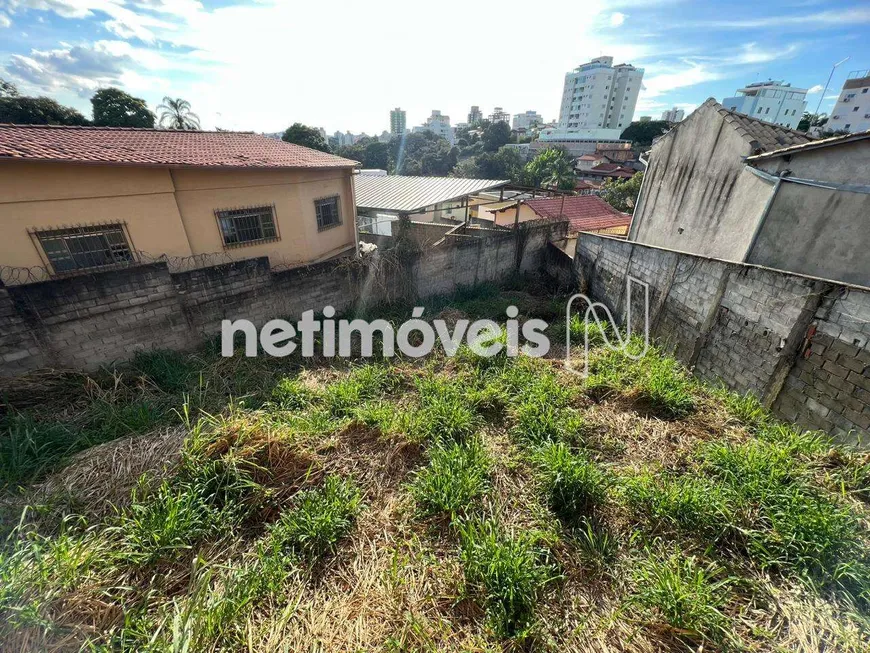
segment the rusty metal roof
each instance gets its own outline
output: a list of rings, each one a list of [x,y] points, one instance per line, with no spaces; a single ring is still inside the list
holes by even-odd
[[[799,153],[810,150],[862,140],[870,138],[870,130],[837,136],[782,148],[761,154],[748,157],[746,161],[754,161],[767,159],[790,154]]]
[[[379,176],[358,174],[353,176],[357,208],[411,213],[418,212],[425,208],[441,203],[456,200],[473,193],[509,184],[509,180],[476,179],[412,176]]]

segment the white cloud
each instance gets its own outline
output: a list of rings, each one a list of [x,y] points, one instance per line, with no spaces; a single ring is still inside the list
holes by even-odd
[[[741,65],[767,63],[791,58],[798,53],[800,49],[797,44],[791,44],[784,47],[774,47],[766,49],[760,46],[755,42],[749,42],[741,45],[738,53],[734,55],[721,57],[717,60],[724,65]]]
[[[7,28],[11,26],[12,22],[10,18],[6,15],[0,12],[0,28]]]
[[[619,12],[613,12],[610,17],[610,25],[614,27],[620,26],[625,22],[626,14]]]
[[[729,29],[736,29],[806,27],[817,29],[839,27],[849,27],[857,23],[863,23],[870,22],[870,8],[864,7],[845,8],[808,14],[794,15],[779,13],[773,16],[732,20],[718,20],[683,22],[675,21],[670,27],[701,27]]]
[[[824,89],[823,85],[817,84],[808,89],[807,94],[814,94],[821,93]]]

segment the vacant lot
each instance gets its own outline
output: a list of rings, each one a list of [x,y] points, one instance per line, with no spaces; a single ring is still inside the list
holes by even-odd
[[[654,351],[639,362],[598,347],[586,380],[566,372],[558,359],[480,358],[464,347],[456,356],[379,363],[221,358],[212,347],[189,356],[150,351],[123,368],[90,376],[72,374],[31,376],[8,388],[0,447],[4,547],[0,553],[0,650],[250,651],[568,651],[751,650],[865,651],[869,648],[870,552],[868,537],[870,459],[776,421],[753,400],[697,384],[678,364]],[[522,315],[558,320],[560,300],[482,288],[435,302],[430,308],[446,317],[503,317],[506,305],[518,305]]]

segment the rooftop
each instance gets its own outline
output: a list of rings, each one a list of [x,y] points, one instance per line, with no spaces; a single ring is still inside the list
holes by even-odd
[[[433,205],[459,199],[472,193],[494,188],[508,184],[509,180],[451,178],[447,177],[401,176],[394,175],[385,176],[353,175],[356,203],[358,208],[411,213],[418,212]]]
[[[630,225],[631,215],[618,211],[597,196],[591,195],[567,196],[563,198],[534,199],[525,201],[526,205],[543,218],[560,218],[569,220],[569,232],[588,231]]]
[[[752,144],[756,154],[810,142],[812,139],[804,133],[784,127],[759,120],[738,112],[726,109],[713,98],[709,98],[699,108],[706,106],[713,108],[747,140]],[[686,124],[698,110],[681,123]],[[678,125],[675,129],[679,129]]]
[[[253,133],[192,131],[153,129],[0,124],[0,160],[7,159],[88,164],[220,168],[336,168],[356,166],[358,162]]]
[[[768,159],[786,155],[798,154],[807,151],[859,141],[865,140],[870,138],[870,130],[851,134],[842,135],[819,140],[811,141],[805,143],[782,148],[768,152],[752,156],[747,158],[749,162]]]

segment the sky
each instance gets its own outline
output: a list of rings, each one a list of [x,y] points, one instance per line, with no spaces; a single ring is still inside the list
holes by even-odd
[[[810,90],[807,109],[829,110],[850,70],[870,69],[870,4],[864,0],[733,2],[685,0],[586,0],[496,3],[443,0],[436,2],[313,0],[0,0],[0,76],[15,83],[23,95],[48,95],[91,116],[90,97],[96,89],[113,85],[146,100],[152,111],[165,95],[187,99],[205,127],[277,133],[295,122],[345,132],[376,134],[389,129],[389,110],[394,107],[406,109],[408,126],[421,124],[434,108],[451,117],[452,123],[464,122],[471,105],[479,105],[486,115],[499,105],[512,114],[534,109],[547,120],[557,119],[565,72],[601,54],[646,69],[635,118],[648,114],[657,119],[670,106],[691,110],[710,96],[721,100],[748,83],[773,78]],[[828,92],[821,96],[833,64],[847,58],[835,71]]]

